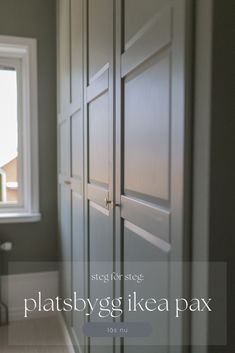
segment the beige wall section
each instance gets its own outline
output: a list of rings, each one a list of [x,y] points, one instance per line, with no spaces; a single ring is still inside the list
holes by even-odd
[[[2,167],[6,174],[6,200],[9,202],[17,202],[18,198],[18,188],[17,186],[15,187],[10,186],[8,183],[16,183],[18,182],[17,175],[17,158],[15,158]]]
[[[16,182],[17,180],[17,158],[15,158],[12,160],[2,167],[2,168],[6,173],[6,181],[9,182]]]

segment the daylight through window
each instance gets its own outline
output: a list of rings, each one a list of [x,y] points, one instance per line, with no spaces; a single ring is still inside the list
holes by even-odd
[[[17,203],[19,199],[18,188],[19,190],[18,169],[18,119],[17,96],[17,73],[16,68],[0,66],[0,204]]]

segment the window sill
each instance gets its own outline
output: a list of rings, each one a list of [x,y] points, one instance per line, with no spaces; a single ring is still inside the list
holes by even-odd
[[[39,222],[41,219],[41,214],[39,213],[0,213],[0,224],[6,223],[4,224],[19,223],[26,223]]]

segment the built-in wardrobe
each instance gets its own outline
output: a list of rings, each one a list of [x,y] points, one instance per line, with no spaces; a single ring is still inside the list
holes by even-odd
[[[105,286],[91,280],[90,274],[97,272],[122,272],[124,263],[131,268],[131,263],[139,264],[150,262],[167,264],[161,272],[151,273],[153,285],[161,291],[177,298],[187,296],[190,285],[188,272],[181,262],[188,260],[190,237],[189,227],[190,153],[190,60],[190,37],[191,17],[190,0],[57,0],[58,28],[58,179],[59,229],[61,260],[61,294],[67,298],[72,297],[74,290],[82,297],[103,296],[119,296],[127,290],[123,281]],[[174,324],[174,313],[161,320],[156,317],[151,324],[161,334],[160,345],[131,344],[128,340],[120,338],[87,338],[83,332],[84,322],[93,320],[82,312],[65,312],[65,318],[76,350],[86,353],[123,353],[183,352],[183,346],[189,337],[187,317]],[[170,265],[177,261],[177,266]],[[128,313],[125,318],[128,322]]]

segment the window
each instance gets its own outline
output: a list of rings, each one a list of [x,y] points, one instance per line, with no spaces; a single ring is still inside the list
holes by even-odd
[[[19,201],[18,185],[19,186],[18,180],[19,176],[18,169],[18,139],[17,98],[17,72],[16,65],[10,67],[4,65],[4,60],[0,60],[0,133],[0,171],[1,175],[0,186],[0,204],[17,204]]]
[[[38,139],[37,116],[37,76],[36,53],[36,39],[17,38],[5,36],[0,36],[0,223],[25,222],[40,221],[39,207],[38,178]]]

